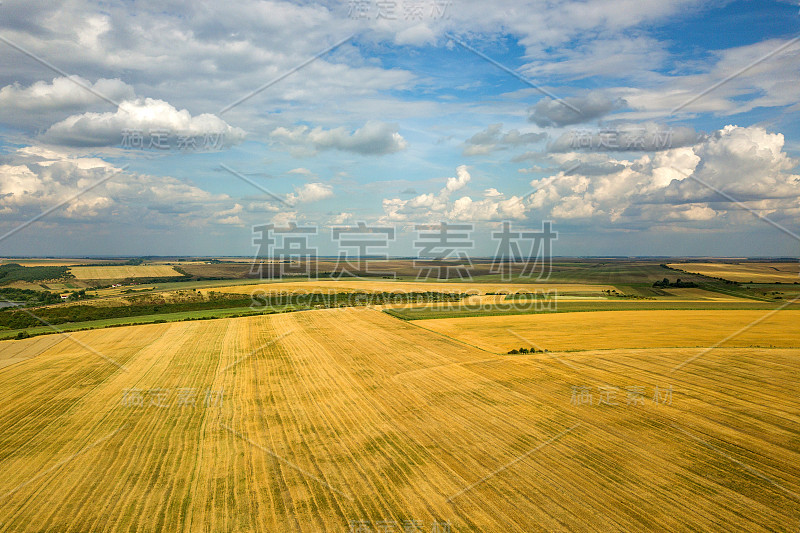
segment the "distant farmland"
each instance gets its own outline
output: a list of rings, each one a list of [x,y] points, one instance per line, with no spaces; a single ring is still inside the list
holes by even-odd
[[[712,277],[717,277],[743,283],[772,283],[776,282],[789,283],[800,282],[800,263],[796,262],[781,263],[775,262],[763,263],[678,263],[668,264],[669,267],[696,274]]]
[[[673,372],[674,367],[697,354],[696,348],[643,348],[511,356],[490,353],[373,310],[351,308],[232,319],[139,326],[75,333],[74,341],[57,336],[0,342],[0,350],[21,361],[0,370],[0,470],[0,528],[4,531],[348,531],[361,521],[402,525],[412,520],[430,532],[434,523],[449,523],[454,531],[793,531],[800,511],[800,435],[796,383],[800,349],[718,348]],[[681,330],[681,323],[658,322],[659,326]]]
[[[110,280],[132,278],[169,277],[179,276],[182,275],[171,266],[163,265],[113,265],[109,266],[80,266],[70,268],[69,272],[74,275],[76,279],[81,280],[106,279]]]

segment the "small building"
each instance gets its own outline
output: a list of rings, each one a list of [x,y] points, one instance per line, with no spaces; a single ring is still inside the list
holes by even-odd
[[[64,293],[66,294],[61,294],[60,297],[62,301],[65,301],[69,299],[70,295],[69,293]]]

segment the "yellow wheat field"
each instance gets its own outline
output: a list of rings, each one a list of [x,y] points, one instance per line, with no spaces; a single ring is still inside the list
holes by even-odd
[[[683,263],[669,264],[668,266],[688,272],[746,283],[751,281],[757,283],[772,283],[776,282],[789,283],[800,282],[800,262],[788,262],[786,263],[742,263],[738,264],[722,263]]]
[[[452,531],[794,531],[800,509],[800,411],[795,389],[800,349],[716,349],[675,372],[669,370],[697,352],[693,349],[614,350],[565,354],[570,364],[546,354],[511,356],[488,353],[373,310],[348,308],[233,319],[138,326],[76,333],[71,339],[53,336],[0,343],[0,352],[37,355],[0,370],[0,531],[238,531],[247,532],[372,530],[400,531],[413,520],[426,532],[448,523]],[[131,404],[132,390],[140,393],[142,405]]]
[[[91,266],[73,267],[68,271],[73,274],[76,279],[118,279],[148,277],[168,277],[181,275],[171,266],[163,265],[117,265],[113,266]]]
[[[615,348],[697,347],[717,345],[736,347],[764,346],[800,348],[800,311],[734,310],[644,310],[640,311],[606,311],[453,318],[411,321],[420,327],[456,338],[489,351],[505,353],[514,348],[534,346],[553,351],[568,350],[595,350]],[[757,321],[755,325],[735,336],[727,338]]]

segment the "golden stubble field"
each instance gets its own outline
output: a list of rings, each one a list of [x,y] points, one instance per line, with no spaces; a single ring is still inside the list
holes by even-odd
[[[89,279],[118,279],[148,277],[168,277],[181,275],[171,266],[165,265],[113,265],[109,266],[80,266],[70,268],[69,272],[74,275],[76,279],[80,280]]]
[[[382,522],[400,532],[410,519],[432,532],[436,520],[449,522],[452,531],[795,531],[800,513],[800,414],[796,385],[800,349],[715,349],[673,373],[673,366],[697,353],[696,349],[628,349],[514,356],[492,354],[369,309],[348,308],[244,318],[115,328],[77,333],[70,339],[55,336],[0,342],[0,352],[23,356],[27,348],[38,355],[0,370],[0,531],[346,531],[367,523],[376,532]],[[125,405],[140,397],[143,405]]]
[[[703,347],[717,345],[731,347],[753,347],[800,348],[800,311],[788,310],[774,312],[758,310],[643,310],[639,311],[606,311],[453,318],[411,321],[420,327],[446,335],[488,351],[504,353],[513,348],[536,346],[552,351],[579,350],[599,350],[613,348]],[[740,330],[744,331],[730,339],[726,338]],[[759,321],[754,327],[746,329],[750,324]]]
[[[778,262],[758,263],[679,263],[669,264],[668,267],[679,269],[687,272],[722,278],[743,283],[753,282],[758,283],[772,283],[776,282],[789,283],[800,282],[800,262],[776,263]]]

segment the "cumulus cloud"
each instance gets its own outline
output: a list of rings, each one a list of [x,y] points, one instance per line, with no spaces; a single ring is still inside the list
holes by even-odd
[[[41,137],[43,141],[51,144],[80,147],[122,145],[124,137],[131,132],[138,132],[149,140],[155,132],[164,132],[166,141],[174,145],[180,137],[189,137],[202,139],[210,137],[220,146],[229,146],[241,142],[245,136],[245,132],[239,128],[233,127],[215,115],[209,114],[191,115],[186,109],[178,110],[165,101],[149,98],[123,101],[115,112],[97,113],[91,112],[71,116],[51,126]]]
[[[696,144],[644,155],[634,160],[599,159],[604,154],[586,154],[590,157],[572,172],[565,171],[530,183],[536,191],[529,197],[530,207],[557,219],[588,219],[616,224],[640,226],[666,222],[722,223],[731,217],[741,222],[758,220],[734,202],[717,192],[721,191],[759,213],[772,218],[798,218],[797,199],[800,195],[800,176],[791,173],[798,163],[783,151],[784,139],[782,134],[767,132],[764,128],[729,125],[699,140]]]
[[[344,223],[353,218],[353,214],[346,212],[342,212],[329,219],[329,224],[334,225],[344,224]]]
[[[309,176],[313,175],[313,172],[308,169],[302,167],[298,167],[288,171],[287,174],[293,174]]]
[[[0,103],[4,108],[12,106],[24,111],[31,112],[71,109],[83,107],[104,100],[97,95],[88,90],[89,89],[104,96],[109,99],[121,98],[134,96],[133,88],[118,79],[100,79],[94,84],[78,75],[71,78],[62,77],[54,78],[51,83],[44,81],[38,81],[27,87],[22,87],[18,82],[0,89]]]
[[[216,221],[218,224],[227,225],[244,226],[244,221],[240,218],[239,214],[243,212],[243,206],[237,202],[232,208],[215,212]]]
[[[650,122],[638,124],[621,124],[594,130],[580,129],[565,132],[554,141],[548,145],[547,150],[551,152],[597,151],[601,152],[658,151],[693,145],[699,140],[700,136],[693,128],[682,126],[675,127]]]
[[[269,136],[274,140],[288,145],[303,146],[310,146],[317,150],[333,149],[367,155],[383,155],[403,151],[407,146],[407,142],[398,132],[398,125],[376,121],[367,121],[364,126],[352,132],[343,127],[326,130],[319,126],[312,129],[307,126],[303,125],[292,128],[278,127]]]
[[[529,120],[541,127],[560,127],[568,125],[584,123],[604,116],[614,110],[625,106],[625,101],[620,99],[613,99],[598,93],[591,93],[583,97],[569,97],[558,100],[550,98],[544,98],[535,104],[531,109]]]
[[[462,165],[456,168],[456,176],[447,178],[444,187],[436,193],[420,194],[408,200],[398,198],[384,199],[382,203],[384,214],[380,221],[386,223],[405,221],[435,222],[442,220],[467,221],[490,221],[506,219],[523,219],[526,209],[522,198],[517,196],[507,197],[495,188],[486,189],[483,194],[483,199],[475,200],[466,195],[451,200],[452,193],[462,189],[472,180],[466,166]]]
[[[471,179],[471,177],[465,165],[460,165],[456,170],[456,177],[448,177],[445,187],[446,191],[453,192],[462,188],[468,184]]]
[[[467,156],[472,155],[482,155],[490,153],[496,150],[509,148],[537,142],[546,138],[548,134],[531,132],[527,133],[520,133],[518,129],[513,129],[506,132],[502,132],[502,123],[490,124],[485,130],[475,134],[466,141],[463,155]]]
[[[0,121],[23,127],[35,127],[52,124],[54,117],[62,118],[68,114],[97,105],[108,105],[107,100],[116,101],[126,99],[133,99],[135,95],[132,87],[118,79],[99,79],[94,83],[79,76],[69,78],[63,77],[54,78],[52,82],[38,81],[26,87],[16,83],[0,88]]]
[[[294,193],[289,193],[286,198],[287,203],[293,206],[297,204],[314,202],[328,198],[333,196],[333,188],[329,185],[316,182],[318,183],[308,183],[296,189]]]
[[[161,177],[127,171],[99,158],[74,156],[57,150],[28,147],[13,152],[6,164],[0,165],[0,209],[6,221],[26,220],[51,207],[76,197],[49,215],[48,219],[63,222],[112,222],[132,226],[144,225],[162,227],[203,225],[209,223],[231,223],[242,207],[237,204],[230,208],[232,201],[227,195],[211,193],[193,185],[168,176]],[[99,184],[105,178],[111,178]]]

